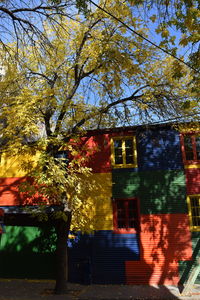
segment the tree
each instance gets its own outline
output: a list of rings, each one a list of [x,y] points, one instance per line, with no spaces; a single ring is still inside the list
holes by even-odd
[[[177,70],[178,62],[180,62],[179,66],[180,72],[183,64],[190,66],[193,71],[193,79],[196,83],[195,87],[199,92],[199,40],[200,34],[199,27],[199,1],[193,0],[182,0],[164,1],[156,0],[152,1],[144,0],[128,0],[127,3],[132,9],[135,16],[140,18],[141,22],[146,23],[145,27],[155,28],[155,32],[158,39],[160,39],[160,44],[152,40],[150,36],[148,40],[151,45],[157,46],[160,50],[171,55],[177,59],[175,70]],[[51,26],[60,25],[58,16],[64,16],[68,18],[74,18],[78,10],[85,18],[97,6],[106,12],[105,8],[102,1],[96,2],[89,0],[70,0],[64,1],[50,0],[42,1],[38,0],[27,3],[23,1],[1,1],[0,9],[1,23],[0,21],[1,37],[0,42],[8,52],[15,51],[17,55],[18,47],[22,44],[32,44],[39,43],[44,47],[51,42],[44,33],[44,23],[48,22]],[[111,15],[120,22],[127,26],[123,21],[123,13],[114,15],[112,11],[107,11]],[[8,46],[8,42],[15,40],[15,48]],[[132,26],[132,32],[142,36],[140,31],[136,32]],[[144,34],[143,38],[148,38]],[[181,52],[178,49],[183,48]]]
[[[151,26],[152,24],[155,29],[155,32],[158,36],[160,40],[159,46],[173,55],[175,55],[190,66],[193,71],[193,78],[196,83],[196,88],[199,90],[200,57],[200,47],[199,43],[200,39],[200,25],[199,21],[200,11],[199,1],[193,0],[179,0],[167,1],[155,0],[153,1],[143,0],[137,1],[128,1],[133,9],[138,8],[141,18]]]
[[[54,215],[58,243],[57,248],[58,266],[56,286],[56,293],[65,293],[67,288],[66,267],[66,251],[67,239],[70,226],[79,227],[84,227],[87,220],[84,210],[90,207],[90,203],[85,203],[85,197],[80,196],[89,188],[85,184],[85,178],[90,175],[90,170],[84,166],[84,159],[78,146],[80,137],[89,129],[128,124],[136,124],[148,122],[159,122],[167,119],[176,120],[190,117],[191,109],[195,102],[196,92],[186,86],[191,80],[190,71],[184,66],[175,77],[173,70],[169,67],[174,65],[174,61],[169,57],[163,57],[150,45],[141,38],[130,33],[117,21],[100,9],[88,11],[87,18],[77,15],[73,20],[61,15],[57,16],[58,25],[50,26],[48,22],[44,24],[43,36],[52,42],[43,46],[39,42],[32,45],[21,45],[18,49],[18,60],[13,53],[6,54],[2,47],[1,52],[1,59],[3,70],[0,83],[1,103],[1,149],[13,155],[38,155],[35,168],[30,169],[30,160],[25,160],[23,167],[34,180],[34,185],[28,183],[22,187],[22,191],[33,195],[37,192],[43,196],[44,201],[37,203],[41,208],[45,204],[59,204],[60,208]],[[134,17],[130,8],[123,1],[111,1],[102,2],[105,8],[119,16],[123,16],[124,21],[145,36],[146,28],[141,26],[140,20]],[[58,159],[58,152],[64,150],[71,153],[71,159],[67,166],[65,162]],[[95,185],[91,182],[90,185],[93,189]]]
[[[45,44],[50,42],[44,34],[43,22],[47,22],[52,25],[58,24],[57,16],[59,15],[68,17],[73,19],[73,16],[77,10],[84,12],[86,12],[86,5],[84,0],[48,0],[44,1],[40,0],[23,1],[0,0],[0,28],[1,34],[0,43],[8,50],[14,50],[9,48],[7,43],[12,41],[16,41],[17,48],[21,43],[26,43],[34,44],[37,40],[41,45],[45,46]]]
[[[115,14],[99,4],[91,0],[87,1],[91,3],[96,7],[97,7],[119,22],[122,26],[138,36],[139,36],[158,49],[162,52],[169,55],[175,59],[175,65],[174,67],[175,71],[174,76],[179,68],[179,74],[183,65],[188,66],[192,71],[192,79],[193,89],[195,88],[199,92],[199,75],[200,71],[199,66],[199,47],[200,31],[199,16],[200,12],[199,7],[199,1],[193,0],[185,0],[163,1],[157,0],[153,1],[143,0],[128,0],[127,2],[133,11],[135,16],[139,17],[141,21],[149,28],[151,32],[149,36],[147,37],[125,23],[122,16]]]

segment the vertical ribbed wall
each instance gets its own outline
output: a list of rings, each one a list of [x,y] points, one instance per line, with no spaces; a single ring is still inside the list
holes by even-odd
[[[140,262],[126,261],[126,266],[127,284],[178,284],[179,278],[179,261],[190,260],[192,254],[191,241],[191,237],[189,229],[189,221],[187,215],[183,214],[158,214],[154,215],[142,215],[141,218],[140,249],[141,253]]]
[[[0,266],[0,278],[46,278],[51,279],[55,278],[55,238],[54,233],[49,230],[47,224],[43,227],[21,226],[6,226],[6,233],[2,235],[0,246],[0,255],[1,259]]]
[[[154,130],[149,130],[137,131],[137,142],[138,168],[128,168],[112,169],[112,199],[138,198],[140,210],[140,230],[135,234],[117,234],[112,232],[112,228],[108,230],[99,231],[100,227],[94,235],[90,236],[90,242],[87,244],[88,250],[85,254],[83,243],[76,243],[76,261],[80,259],[79,267],[82,271],[82,277],[84,277],[84,270],[89,270],[90,280],[95,283],[161,284],[165,283],[170,284],[177,284],[180,278],[179,269],[179,261],[191,260],[192,249],[186,201],[186,181],[183,167],[179,137],[179,135],[175,130],[167,129],[158,130],[157,128]],[[104,209],[104,217],[100,209],[97,218],[106,218],[106,212]],[[85,258],[77,257],[81,252]],[[125,137],[127,132],[119,132]],[[73,258],[73,248],[71,254]],[[131,135],[129,131],[127,135]]]
[[[187,213],[186,196],[185,175],[182,162],[180,147],[179,134],[173,130],[148,130],[150,131],[139,132],[137,136],[138,162],[138,169],[116,169],[112,171],[113,185],[113,198],[126,198],[137,197],[140,202],[140,231],[139,235],[140,243],[140,261],[125,260],[126,276],[126,283],[131,284],[177,284],[179,280],[179,261],[190,260],[192,252],[191,243],[191,237]]]
[[[96,192],[87,196],[94,202],[92,213],[93,217],[92,224],[95,230],[92,234],[77,234],[76,238],[69,240],[69,277],[71,281],[77,281],[87,283],[116,283],[139,284],[177,284],[184,271],[183,267],[190,263],[193,243],[193,251],[198,243],[198,234],[193,234],[191,238],[186,201],[186,195],[200,193],[200,173],[198,169],[184,170],[180,146],[179,133],[169,128],[156,127],[149,129],[140,128],[128,130],[122,129],[118,132],[100,132],[83,138],[82,143],[91,149],[85,155],[91,159],[86,163],[93,169],[92,179],[96,182],[99,187]],[[140,218],[140,230],[135,234],[118,234],[113,232],[113,216],[112,201],[118,198],[137,198],[139,202]],[[137,147],[138,167],[132,169],[128,168],[112,169],[110,158],[111,153],[110,144],[110,139],[112,135],[117,136],[136,135]],[[0,169],[1,180],[0,185],[1,196],[0,205],[19,205],[22,200],[18,191],[19,182],[25,174],[16,173],[7,168],[4,160],[4,171]],[[42,271],[38,271],[38,279],[40,276]],[[28,240],[24,245],[28,246]],[[15,268],[15,262],[12,267]]]

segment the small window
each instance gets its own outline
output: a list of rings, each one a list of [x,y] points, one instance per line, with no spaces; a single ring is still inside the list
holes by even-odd
[[[138,231],[139,226],[138,207],[138,202],[136,198],[132,199],[115,199],[113,203],[114,216],[113,221],[114,219],[114,232],[119,233],[137,233]]]
[[[186,134],[188,135],[183,135],[182,137],[183,155],[183,159],[185,163],[191,163],[197,161],[199,161],[200,163],[200,136],[191,134]]]
[[[188,196],[187,199],[189,211],[189,215],[190,219],[191,230],[196,231],[200,231],[200,195],[190,195],[192,196]]]
[[[112,155],[111,157],[112,161],[112,165],[117,168],[126,167],[137,167],[137,156],[136,145],[136,141],[135,137],[126,137],[120,138],[122,137],[116,137],[111,140],[112,150]]]

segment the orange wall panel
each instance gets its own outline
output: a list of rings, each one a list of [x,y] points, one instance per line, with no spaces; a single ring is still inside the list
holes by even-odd
[[[170,284],[177,284],[179,280],[178,267],[178,261],[190,260],[192,256],[192,246],[188,215],[184,214],[160,214],[156,215],[142,215],[141,217],[140,248],[140,262],[127,261],[125,265],[126,269],[126,276],[128,284]]]
[[[174,261],[173,263],[169,263],[169,265],[161,270],[160,266],[158,265],[155,266],[146,264],[144,261],[127,261],[125,262],[126,274],[126,284],[133,284],[138,285],[143,284],[147,285],[149,284],[151,285],[156,284],[177,285],[180,279],[179,276],[179,267],[178,262]],[[164,279],[161,283],[160,278],[161,276],[165,278]]]
[[[30,197],[27,196],[26,193],[19,192],[19,187],[21,183],[27,180],[32,182],[32,179],[27,177],[14,177],[10,178],[9,177],[5,178],[0,178],[0,206],[6,206],[27,205],[32,205],[42,203],[44,204],[45,199],[42,199],[42,197],[37,195]]]
[[[12,206],[17,205],[21,205],[23,201],[19,192],[19,187],[20,183],[24,181],[24,180],[23,176],[22,178],[0,178],[0,206],[8,206],[6,205]]]

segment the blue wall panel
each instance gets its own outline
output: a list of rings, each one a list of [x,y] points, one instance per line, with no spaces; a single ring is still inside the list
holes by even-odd
[[[111,231],[99,231],[91,235],[81,235],[69,246],[69,262],[70,270],[69,279],[72,281],[86,283],[102,283],[100,284],[109,283],[116,284],[121,283],[125,283],[125,260],[140,260],[139,249],[138,235],[134,234],[115,234]]]
[[[140,260],[139,252],[139,248],[138,237],[136,234],[115,234],[111,231],[99,231],[94,235],[93,252],[93,279],[95,283],[110,283],[114,284],[125,283],[126,279],[125,274],[125,260]]]
[[[86,234],[76,233],[76,238],[69,240],[68,241],[68,254],[69,276],[69,281],[73,282],[77,282],[86,284],[90,284],[91,282],[91,265],[92,249],[92,245],[93,235]]]
[[[169,129],[161,130],[147,130],[143,132],[138,133],[137,138],[138,167],[139,171],[146,170],[166,170],[183,169],[182,157],[181,152],[179,133],[177,131]]]

